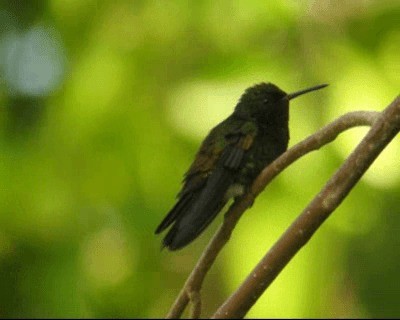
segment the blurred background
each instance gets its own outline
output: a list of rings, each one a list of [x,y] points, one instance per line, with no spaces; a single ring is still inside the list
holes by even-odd
[[[400,3],[396,0],[307,1],[215,0],[191,1],[101,1],[89,0],[13,1],[0,2],[0,317],[164,317],[211,236],[222,220],[222,213],[202,236],[185,249],[177,252],[160,251],[161,237],[153,235],[155,228],[174,203],[183,175],[187,170],[202,139],[212,127],[229,115],[245,88],[259,82],[272,82],[288,92],[328,82],[329,88],[300,98],[291,103],[291,146],[344,113],[357,110],[383,110],[400,92]],[[382,154],[338,209],[293,260],[249,313],[248,317],[395,317],[400,315],[400,196],[400,140],[398,136]],[[332,144],[303,158],[290,167],[273,182],[246,213],[206,280],[202,293],[204,301],[203,316],[207,316],[232,293],[268,249],[322,187],[367,132],[367,128],[357,128],[344,133]]]

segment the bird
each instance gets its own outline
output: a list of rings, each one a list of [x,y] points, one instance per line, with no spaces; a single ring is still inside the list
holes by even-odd
[[[237,200],[247,192],[255,179],[264,168],[287,150],[289,139],[289,101],[301,95],[324,88],[328,84],[322,84],[288,94],[272,83],[262,82],[247,88],[236,105],[232,114],[212,129],[201,144],[192,164],[184,176],[182,188],[177,196],[177,201],[155,230],[155,234],[161,233],[170,227],[162,242],[162,246],[172,251],[180,249],[186,246],[199,236],[214,219],[230,199]]]

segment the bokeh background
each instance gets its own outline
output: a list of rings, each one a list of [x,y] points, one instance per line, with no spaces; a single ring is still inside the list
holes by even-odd
[[[222,218],[222,214],[202,236],[185,249],[177,252],[160,251],[161,238],[154,235],[155,228],[174,203],[183,174],[187,170],[202,139],[212,127],[229,115],[242,92],[249,86],[262,81],[273,82],[288,92],[327,82],[328,88],[300,98],[291,103],[291,146],[346,112],[358,110],[382,110],[399,94],[400,80],[400,4],[399,0],[297,1],[228,0],[170,1],[114,1],[76,0],[22,1],[0,1],[0,317],[163,317]],[[374,164],[338,209],[287,267],[249,313],[248,317],[395,317],[400,315],[400,166],[400,140],[398,136]],[[366,132],[368,128],[357,128],[343,134],[332,144],[298,161],[273,182],[245,215],[209,275],[203,288],[204,316],[209,315],[242,281],[261,257],[337,169]]]

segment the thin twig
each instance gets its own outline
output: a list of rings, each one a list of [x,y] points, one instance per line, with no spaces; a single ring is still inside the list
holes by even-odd
[[[299,250],[305,245],[320,226],[340,204],[378,156],[400,130],[400,96],[384,110],[361,142],[316,197],[310,203],[253,270],[243,283],[226,301],[213,316],[213,318],[243,318],[262,294]]]
[[[201,313],[201,299],[200,292],[196,291],[191,291],[189,294],[189,298],[191,302],[191,311],[190,318],[193,319],[197,319],[200,317]]]
[[[380,113],[376,112],[356,111],[342,116],[304,140],[288,150],[262,171],[253,184],[250,192],[239,200],[234,202],[225,215],[224,221],[211,240],[192,271],[166,317],[167,318],[179,318],[182,314],[190,300],[189,295],[193,292],[200,292],[201,286],[208,271],[211,267],[219,253],[227,242],[233,230],[244,211],[254,202],[256,196],[282,171],[297,159],[312,151],[316,150],[335,139],[340,133],[352,127],[370,125],[377,119]]]

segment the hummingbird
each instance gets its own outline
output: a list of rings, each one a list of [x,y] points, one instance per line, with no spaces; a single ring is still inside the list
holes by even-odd
[[[155,230],[155,234],[159,234],[171,226],[161,245],[172,251],[183,248],[197,238],[213,220],[231,198],[237,200],[247,192],[255,179],[264,168],[287,150],[289,138],[289,101],[303,94],[324,88],[327,84],[320,85],[288,94],[272,83],[263,82],[247,88],[240,98],[232,114],[212,129],[202,143],[191,166],[184,176],[182,189],[178,194],[176,203]]]

